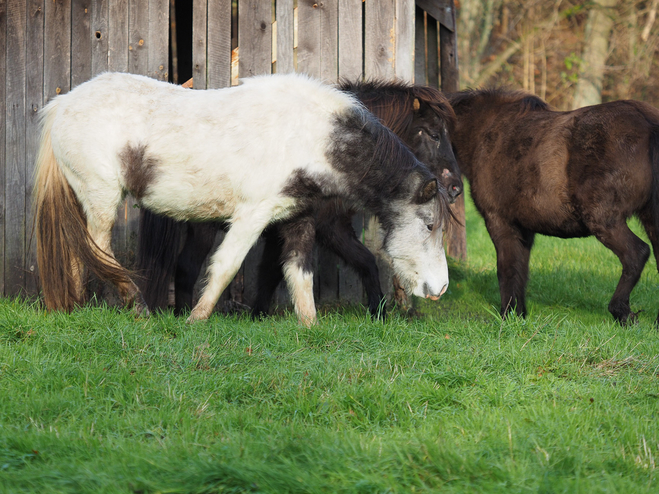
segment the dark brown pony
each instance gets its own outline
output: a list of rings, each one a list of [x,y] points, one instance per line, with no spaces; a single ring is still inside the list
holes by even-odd
[[[451,202],[462,192],[463,186],[449,138],[454,122],[454,114],[445,97],[437,89],[398,82],[373,82],[360,83],[342,82],[340,88],[357,96],[371,112],[400,137],[440,181],[447,191]],[[169,281],[174,273],[175,285],[175,311],[178,315],[192,305],[193,289],[204,261],[212,246],[217,232],[223,225],[216,223],[193,223],[177,224],[173,220],[145,211],[141,218],[138,244],[137,269],[143,276],[141,290],[150,309],[165,309],[168,304]],[[384,297],[380,287],[378,268],[373,255],[356,237],[351,221],[354,212],[349,210],[338,199],[318,203],[315,213],[316,242],[338,254],[359,274],[367,294],[369,311],[375,315],[382,309]],[[252,309],[254,316],[267,313],[273,294],[283,277],[281,263],[282,249],[289,249],[281,243],[280,227],[271,227],[264,232],[265,245],[263,257],[259,266],[257,298]],[[182,252],[178,250],[180,234],[186,236]]]
[[[528,276],[529,256],[536,233],[564,238],[594,236],[617,255],[623,265],[622,275],[608,307],[609,311],[618,322],[625,323],[636,318],[629,305],[630,294],[639,278],[650,253],[650,248],[627,227],[627,219],[636,214],[644,226],[657,256],[659,243],[659,111],[646,103],[633,101],[616,101],[567,112],[553,111],[540,98],[520,92],[487,89],[466,91],[450,95],[449,99],[458,118],[452,140],[461,169],[470,183],[472,198],[485,223],[496,250],[502,315],[514,309],[518,315],[526,316],[525,289]]]

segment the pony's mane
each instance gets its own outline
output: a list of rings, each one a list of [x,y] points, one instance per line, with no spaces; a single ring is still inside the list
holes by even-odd
[[[390,128],[382,124],[375,126],[376,138],[376,143],[373,156],[373,162],[390,165],[385,169],[381,169],[391,191],[396,189],[413,170],[425,171],[429,177],[433,176],[426,166],[416,158],[412,152]],[[439,211],[438,218],[446,226],[451,219],[456,219],[451,209],[447,192],[438,180],[438,203]],[[368,118],[365,114],[363,118]]]
[[[437,89],[425,86],[415,85],[402,81],[385,81],[376,79],[362,82],[353,82],[342,79],[339,84],[340,89],[354,94],[392,131],[401,136],[406,136],[410,133],[413,120],[414,100],[417,99],[429,106],[434,113],[446,124],[450,134],[455,124],[455,114],[446,97]]]
[[[448,100],[454,109],[464,105],[468,105],[478,99],[485,104],[509,104],[518,103],[520,113],[540,111],[548,111],[551,109],[549,105],[539,97],[524,91],[517,90],[513,90],[503,87],[494,87],[492,88],[469,89],[448,95]]]

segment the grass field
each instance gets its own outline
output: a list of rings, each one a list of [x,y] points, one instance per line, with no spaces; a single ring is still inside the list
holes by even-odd
[[[659,333],[653,324],[659,305],[659,279],[653,257],[632,296],[632,310],[644,309],[638,324],[628,327],[616,326],[606,308],[621,270],[616,257],[592,239],[564,240],[540,237],[533,252],[528,297],[529,319],[500,321],[494,250],[482,222],[467,199],[468,263],[451,265],[450,291],[437,303],[421,302],[422,319],[410,320],[394,313],[385,323],[372,322],[361,308],[323,314],[314,329],[301,328],[292,317],[275,317],[262,322],[219,316],[191,327],[167,314],[136,321],[129,313],[91,306],[69,315],[44,313],[36,306],[13,300],[0,300],[0,492],[68,493],[363,492],[437,492],[642,493],[659,492],[656,468],[659,452]]]

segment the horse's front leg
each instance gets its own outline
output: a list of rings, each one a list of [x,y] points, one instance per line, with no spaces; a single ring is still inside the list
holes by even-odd
[[[498,217],[490,217],[485,219],[487,228],[496,250],[497,260],[497,276],[499,284],[501,300],[501,314],[504,318],[513,309],[518,316],[526,317],[525,292],[528,277],[530,253],[534,239],[534,233],[510,225]]]
[[[186,321],[193,322],[199,320],[207,319],[210,315],[221,294],[235,276],[247,254],[269,222],[272,217],[272,211],[254,207],[245,208],[234,216],[233,221],[222,242],[213,255],[208,268],[207,283],[197,304]]]
[[[315,239],[315,223],[312,214],[305,214],[283,223],[279,227],[281,236],[283,240],[282,258],[284,276],[294,304],[294,308],[299,321],[308,327],[316,323],[316,312],[313,293],[312,251]]]

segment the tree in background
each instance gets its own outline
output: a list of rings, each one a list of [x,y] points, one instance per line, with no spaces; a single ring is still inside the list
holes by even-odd
[[[590,8],[584,34],[583,49],[583,57],[579,72],[574,98],[572,104],[573,108],[598,104],[602,102],[602,82],[604,77],[605,65],[609,55],[609,43],[614,21],[616,0],[595,0]]]
[[[655,22],[659,0],[600,0],[594,1],[572,0],[456,0],[458,28],[461,87],[504,85],[527,90],[542,97],[559,110],[573,108],[580,81],[592,80],[592,69],[600,71],[600,75],[593,80],[603,101],[625,98],[641,99],[659,106],[659,74],[657,56],[659,30]],[[588,29],[589,18],[607,13],[605,21],[591,20],[594,29]],[[605,48],[595,50],[592,40],[598,38],[600,47],[602,38],[606,39]],[[590,52],[598,52],[602,62],[592,62]],[[610,28],[600,29],[606,21],[610,22]]]

